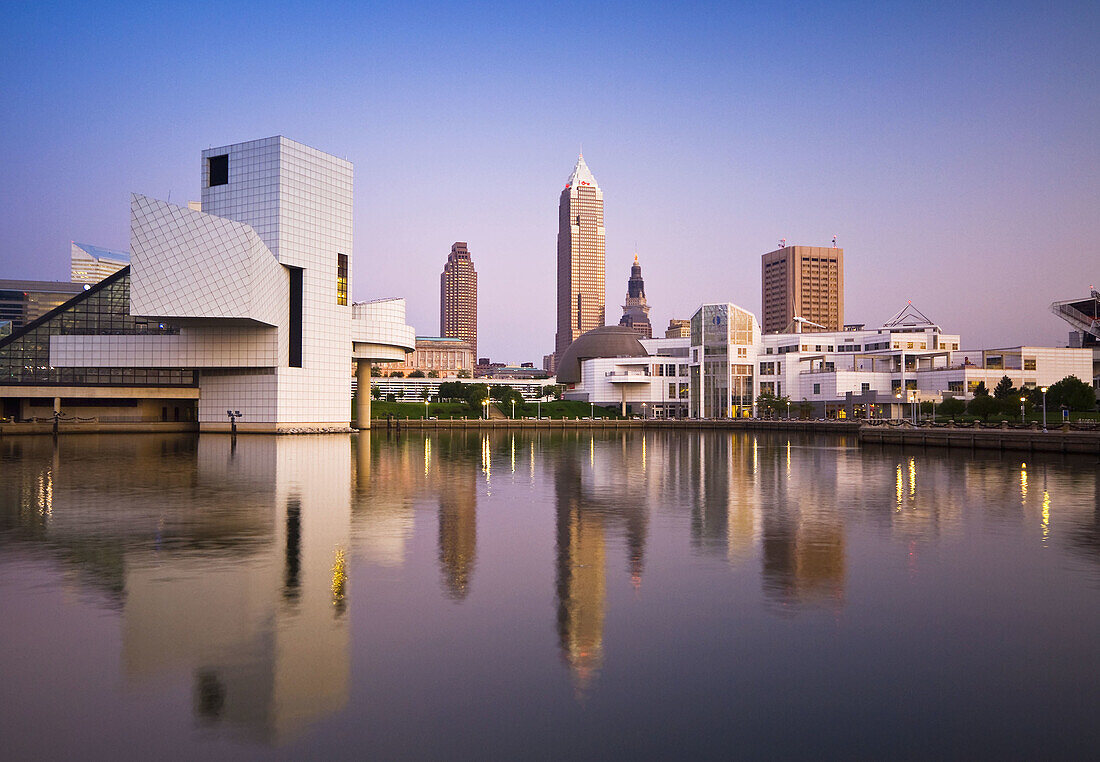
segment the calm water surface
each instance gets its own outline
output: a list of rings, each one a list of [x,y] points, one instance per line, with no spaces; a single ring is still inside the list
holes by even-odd
[[[369,437],[153,436],[8,437],[0,440],[0,734],[6,758],[335,756],[365,758],[761,757],[1086,757],[1100,742],[1100,465],[1095,459],[859,447],[843,437],[671,432],[375,434]]]

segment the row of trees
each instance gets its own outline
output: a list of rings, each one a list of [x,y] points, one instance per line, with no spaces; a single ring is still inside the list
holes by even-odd
[[[372,366],[371,371],[371,378],[385,377],[402,378],[407,375],[402,371],[393,371],[384,374],[382,370],[376,366]],[[433,370],[426,373],[418,369],[408,373],[407,378],[438,378],[439,376],[437,372]],[[471,378],[469,371],[462,370],[457,372],[457,378]]]
[[[1043,393],[1041,388],[1014,387],[1010,378],[1005,374],[996,385],[991,396],[983,381],[979,382],[969,403],[956,399],[945,400],[939,407],[938,413],[955,418],[964,413],[984,419],[996,415],[1015,417],[1023,404],[1025,415],[1029,415],[1043,407]],[[1087,383],[1071,375],[1049,386],[1046,393],[1046,408],[1052,413],[1065,409],[1077,412],[1095,411],[1097,402],[1094,389]]]

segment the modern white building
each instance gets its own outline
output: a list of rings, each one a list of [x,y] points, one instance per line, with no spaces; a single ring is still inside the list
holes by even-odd
[[[204,150],[201,159],[201,211],[134,194],[131,200],[131,266],[92,290],[99,292],[128,277],[128,303],[115,331],[111,325],[77,325],[65,321],[66,304],[33,327],[49,335],[49,369],[117,369],[121,371],[184,369],[197,388],[195,416],[201,430],[229,429],[231,411],[240,429],[259,431],[322,431],[349,427],[352,359],[369,372],[370,361],[401,359],[413,348],[414,329],[404,324],[404,300],[351,305],[353,165],[344,160],[280,136]],[[10,363],[9,380],[53,382],[21,372],[17,361]],[[20,337],[15,334],[0,345],[0,367],[5,347]],[[55,408],[64,407],[64,394],[55,394]]]
[[[995,349],[964,350],[958,334],[948,334],[909,304],[881,326],[869,329],[861,325],[846,326],[844,331],[762,334],[754,314],[731,303],[703,304],[692,317],[689,339],[642,340],[630,345],[603,335],[610,329],[597,329],[577,338],[578,350],[564,354],[557,379],[567,385],[566,398],[624,407],[624,411],[654,417],[727,418],[757,415],[756,403],[762,393],[788,399],[794,405],[809,404],[816,416],[872,417],[905,415],[908,403],[954,397],[969,399],[981,382],[991,391],[1005,374],[1016,387],[1048,386],[1072,374],[1086,381],[1093,371],[1091,350],[1026,346]]]

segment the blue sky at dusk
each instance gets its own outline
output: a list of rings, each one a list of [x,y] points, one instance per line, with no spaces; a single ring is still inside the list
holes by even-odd
[[[0,278],[68,279],[69,240],[127,248],[130,191],[182,203],[199,197],[199,151],[210,146],[282,134],[355,162],[354,300],[404,295],[419,335],[438,333],[439,272],[453,241],[468,240],[480,280],[480,354],[507,361],[535,361],[554,347],[557,202],[580,145],[606,196],[608,322],[618,322],[635,244],[642,262],[655,329],[689,316],[701,302],[728,300],[760,313],[760,256],[784,237],[791,243],[827,245],[835,232],[846,251],[846,320],[878,325],[909,300],[970,347],[1064,342],[1067,327],[1047,310],[1050,301],[1084,295],[1090,282],[1100,284],[1100,23],[1099,3],[503,4],[183,3],[5,3],[0,31],[1,160]]]

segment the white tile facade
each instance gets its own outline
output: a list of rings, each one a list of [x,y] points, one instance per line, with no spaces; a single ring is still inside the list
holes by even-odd
[[[279,136],[202,151],[202,212],[134,194],[131,207],[131,314],[167,321],[181,327],[179,335],[159,336],[131,335],[56,336],[51,342],[50,361],[57,367],[81,366],[197,369],[200,389],[198,416],[202,429],[228,427],[227,410],[241,411],[241,427],[263,430],[324,430],[347,427],[350,416],[352,359],[399,359],[414,346],[414,328],[405,325],[404,299],[384,300],[355,306],[354,337],[350,276],[352,269],[352,164]],[[301,367],[291,367],[293,324],[290,291],[297,272],[302,282]],[[210,187],[210,157],[227,157],[227,182]],[[347,256],[346,282],[338,289],[338,260]]]
[[[337,304],[337,261],[339,253],[348,256],[349,294],[352,251],[352,195],[353,171],[350,163],[280,136],[202,151],[202,211],[249,225],[283,266],[303,269],[302,368],[280,366],[275,370],[277,418],[279,425],[320,424],[347,424],[350,416],[350,393],[351,306]],[[228,184],[209,186],[209,157],[228,155]],[[242,375],[241,383],[246,386],[254,382]],[[280,344],[286,343],[280,328]]]

